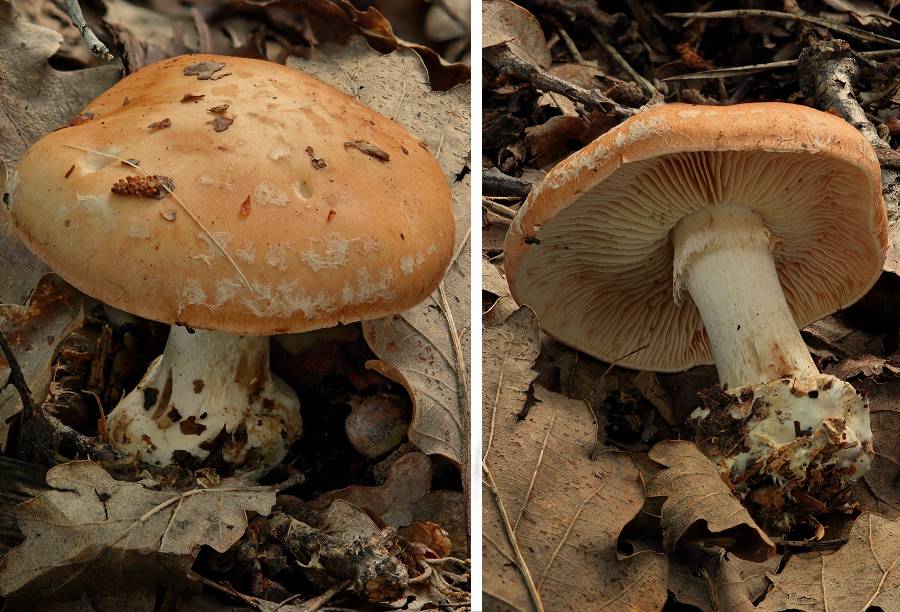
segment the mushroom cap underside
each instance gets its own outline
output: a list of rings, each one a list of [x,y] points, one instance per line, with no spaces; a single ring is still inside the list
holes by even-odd
[[[709,341],[698,310],[687,295],[677,305],[673,293],[673,249],[670,232],[682,218],[703,208],[721,205],[747,206],[759,214],[773,238],[773,254],[784,293],[799,328],[859,299],[877,281],[888,247],[886,213],[881,193],[879,164],[870,145],[853,127],[837,117],[802,106],[778,103],[760,103],[721,108],[674,104],[655,107],[619,125],[554,167],[533,190],[515,218],[507,237],[505,266],[512,293],[518,302],[534,309],[544,330],[561,341],[602,360],[627,367],[657,371],[676,371],[711,362]]]

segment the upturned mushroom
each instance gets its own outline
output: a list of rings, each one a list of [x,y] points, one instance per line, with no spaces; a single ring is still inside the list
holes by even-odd
[[[877,281],[888,246],[886,215],[881,193],[879,165],[869,144],[852,126],[832,115],[789,103],[760,103],[725,107],[704,107],[676,104],[655,107],[627,121],[553,168],[533,190],[517,215],[507,236],[505,265],[513,297],[535,310],[544,329],[557,339],[602,360],[635,369],[672,372],[713,361],[730,399],[717,414],[699,408],[693,416],[702,431],[705,419],[715,419],[715,432],[731,432],[734,444],[707,449],[745,492],[749,476],[777,485],[780,495],[808,497],[810,490],[840,492],[867,470],[874,454],[867,404],[847,382],[819,372],[798,330],[813,321],[855,302]]]
[[[265,61],[207,55],[174,57],[138,70],[93,101],[72,124],[39,140],[25,153],[12,180],[10,210],[17,232],[28,247],[66,280],[93,297],[129,313],[173,325],[165,350],[138,384],[108,416],[112,444],[153,464],[214,465],[257,477],[277,464],[301,432],[299,402],[295,392],[269,370],[269,336],[386,316],[412,306],[429,295],[442,278],[452,255],[454,232],[450,192],[440,168],[425,146],[399,125],[306,73]]]

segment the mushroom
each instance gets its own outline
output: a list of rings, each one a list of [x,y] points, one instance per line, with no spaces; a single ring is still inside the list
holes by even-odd
[[[270,62],[209,54],[171,58],[138,70],[90,103],[76,122],[41,139],[25,153],[12,180],[10,213],[22,241],[60,275],[85,293],[126,312],[173,325],[165,350],[134,389],[109,413],[108,426],[113,445],[151,464],[213,465],[257,477],[278,464],[301,431],[298,397],[269,367],[269,335],[318,329],[396,313],[425,299],[440,282],[453,254],[454,232],[450,192],[440,167],[424,145],[394,122],[305,73]]]
[[[514,298],[535,310],[545,331],[559,340],[600,359],[634,369],[671,372],[714,361],[722,386],[733,395],[717,419],[718,431],[736,431],[736,444],[711,453],[736,483],[756,474],[790,496],[823,481],[808,477],[815,469],[833,490],[843,490],[869,468],[873,451],[867,404],[848,383],[818,372],[798,329],[859,299],[877,281],[888,246],[878,163],[869,143],[850,125],[832,115],[797,105],[760,102],[723,108],[676,104],[654,107],[621,124],[552,169],[533,190],[518,213],[507,236],[505,267]],[[699,426],[711,411],[699,409],[692,415]]]

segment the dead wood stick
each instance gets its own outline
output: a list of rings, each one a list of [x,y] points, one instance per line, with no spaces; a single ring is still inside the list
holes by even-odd
[[[799,14],[760,9],[739,9],[707,12],[677,12],[667,13],[666,17],[671,17],[691,19],[728,19],[754,17],[766,17],[779,20],[798,21],[809,23],[837,32],[846,36],[869,42],[884,44],[894,47],[900,47],[900,40],[868,32],[857,28],[803,13]]]
[[[91,28],[87,25],[78,0],[66,0],[66,7],[73,24],[79,31],[82,37],[92,54],[98,57],[110,60],[114,58],[107,47],[96,35]]]
[[[540,67],[529,63],[517,56],[503,44],[483,49],[483,57],[496,69],[502,73],[512,75],[530,82],[539,90],[558,93],[591,108],[597,108],[616,117],[626,118],[638,114],[638,110],[623,106],[602,94],[597,90],[588,90],[556,77]]]
[[[4,334],[0,331],[0,350],[1,350],[10,370],[8,378],[0,390],[5,389],[8,385],[12,384],[20,396],[23,408],[23,417],[30,417],[34,411],[34,407],[33,396],[10,344]]]

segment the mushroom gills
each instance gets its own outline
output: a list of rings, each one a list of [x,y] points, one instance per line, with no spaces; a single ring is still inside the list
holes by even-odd
[[[136,454],[145,462],[163,466],[172,463],[196,467],[207,461],[217,461],[216,467],[228,467],[251,478],[258,478],[278,464],[301,433],[299,401],[293,390],[269,370],[269,337],[244,336],[173,326],[163,354],[154,361],[136,388],[122,399],[108,417],[108,429],[112,444],[123,451]]]
[[[732,472],[732,480],[747,472],[766,475],[787,491],[804,483],[814,469],[840,481],[854,481],[864,474],[871,464],[873,449],[867,404],[847,382],[818,372],[783,293],[773,254],[776,243],[759,214],[749,207],[730,205],[710,206],[683,218],[673,230],[675,301],[684,300],[687,292],[700,312],[723,387],[741,400],[730,407],[732,417],[744,431],[740,453],[716,456],[721,466]],[[708,409],[696,409],[691,417],[698,421],[711,417]]]

